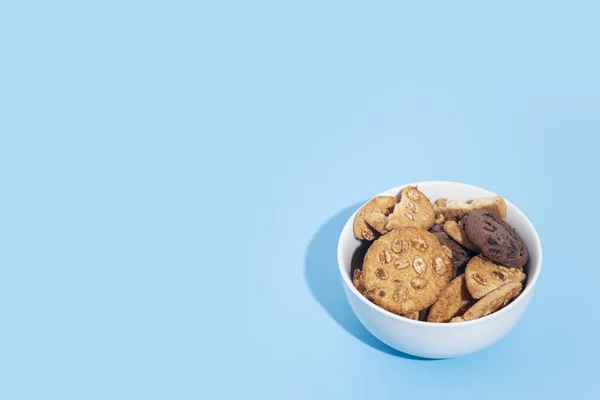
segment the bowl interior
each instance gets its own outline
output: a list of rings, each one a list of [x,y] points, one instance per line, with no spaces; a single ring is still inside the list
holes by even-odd
[[[514,227],[524,241],[529,253],[529,260],[523,270],[527,275],[524,291],[515,301],[505,308],[509,308],[533,288],[540,272],[542,255],[540,240],[535,229],[527,217],[515,206],[509,201],[505,199],[507,208],[507,222]],[[353,233],[353,222],[358,209],[347,222],[342,231],[338,245],[338,262],[344,283],[357,295],[370,305],[384,313],[397,318],[401,318],[375,305],[363,297],[356,289],[352,283],[351,274],[354,269],[361,268],[364,256],[368,248],[368,244],[354,238]],[[442,197],[454,200],[466,201],[478,197],[495,195],[495,193],[470,185],[453,182],[422,182],[415,185],[433,202]],[[408,184],[385,191],[379,195],[399,196],[405,186],[416,184]],[[490,316],[471,321],[472,322],[483,320]],[[455,324],[442,324],[446,326]]]

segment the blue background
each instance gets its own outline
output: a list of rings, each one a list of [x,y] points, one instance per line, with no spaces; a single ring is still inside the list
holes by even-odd
[[[208,2],[174,1],[7,1],[0,4],[0,271],[0,399],[24,399],[379,398],[561,398],[600,398],[597,229],[600,114],[599,7],[592,1],[419,2],[296,1]],[[343,224],[361,202],[390,187],[419,180],[455,180],[480,186],[504,195],[526,213],[538,229],[544,247],[544,263],[535,298],[521,323],[503,340],[479,353],[455,359],[427,361],[400,354],[377,341],[358,322],[344,299],[335,261],[336,240]]]

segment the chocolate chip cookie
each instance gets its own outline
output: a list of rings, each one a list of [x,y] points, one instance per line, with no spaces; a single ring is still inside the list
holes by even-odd
[[[528,252],[521,238],[515,230],[507,223],[498,219],[492,214],[483,210],[474,210],[464,214],[461,220],[467,237],[480,249],[482,255],[493,261],[512,268],[522,268],[527,263],[528,257]]]

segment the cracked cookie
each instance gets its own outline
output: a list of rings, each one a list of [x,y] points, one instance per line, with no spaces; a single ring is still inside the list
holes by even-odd
[[[387,224],[387,216],[393,211],[394,207],[398,202],[397,198],[392,196],[377,196],[372,199],[361,208],[357,214],[354,221],[353,230],[355,238],[363,240],[367,240],[371,241],[380,236],[380,232],[372,226],[367,223],[364,216],[369,215],[368,219],[372,222],[380,216],[384,217]],[[385,230],[385,225],[383,227]]]
[[[403,190],[400,202],[395,205],[393,212],[389,215],[386,227],[388,231],[399,228],[412,226],[428,230],[433,225],[435,217],[432,204],[427,197],[414,186],[408,186]]]
[[[476,198],[471,201],[467,202],[456,200],[450,200],[443,198],[438,199],[434,206],[435,215],[442,220],[455,220],[459,218],[466,212],[477,210],[483,210],[492,214],[501,220],[506,220],[506,205],[504,199],[500,196],[495,196],[493,197],[484,197]]]

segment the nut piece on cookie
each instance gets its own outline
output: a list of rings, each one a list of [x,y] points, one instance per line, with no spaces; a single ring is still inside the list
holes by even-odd
[[[467,289],[475,299],[479,299],[496,289],[510,282],[523,282],[526,276],[521,269],[513,268],[508,268],[495,263],[481,256],[476,256],[468,262],[465,273]]]
[[[506,220],[506,205],[504,199],[500,196],[495,196],[493,197],[483,197],[477,198],[469,202],[465,202],[456,200],[448,200],[444,198],[438,199],[433,207],[436,215],[443,215],[445,220],[455,220],[459,218],[466,212],[476,210],[483,210],[492,214],[501,220]]]
[[[448,322],[452,323],[461,322],[465,322],[465,319],[461,316],[456,317],[453,318]]]
[[[457,315],[461,315],[474,304],[474,300],[468,291],[464,274],[461,274],[452,280],[442,293],[435,303],[432,305],[428,315],[427,322],[447,322]]]
[[[491,292],[482,298],[464,313],[463,318],[468,321],[486,316],[498,310],[522,292],[522,284],[519,282],[510,282]]]
[[[414,186],[408,186],[403,190],[401,199],[399,203],[395,205],[393,212],[389,216],[389,221],[386,227],[388,231],[403,227],[415,227],[427,230],[433,225],[435,217],[432,204],[427,197]]]
[[[464,230],[467,236],[480,250],[482,255],[491,260],[510,268],[523,268],[527,262],[528,258],[528,252],[523,241],[515,229],[506,222],[498,219],[493,214],[480,210],[476,210],[465,213],[462,219]]]
[[[435,302],[450,280],[452,272],[452,264],[449,252],[444,250],[436,238],[430,233],[422,229],[411,227],[407,227],[394,230],[382,236],[371,244],[365,256],[363,263],[362,276],[368,298],[376,304],[385,309],[396,314],[408,315],[426,308]]]
[[[377,196],[371,200],[360,209],[355,218],[354,223],[353,230],[355,238],[359,239],[372,241],[378,237],[379,233],[365,221],[365,215],[373,213],[375,211],[387,216],[392,212],[394,207],[398,202],[397,198],[392,196]]]
[[[472,251],[479,251],[475,244],[470,241],[460,224],[453,220],[449,220],[444,224],[443,229],[446,234],[455,241],[460,244],[464,247]]]

